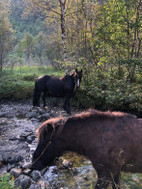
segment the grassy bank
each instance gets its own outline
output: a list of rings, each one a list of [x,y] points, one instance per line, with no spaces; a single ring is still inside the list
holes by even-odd
[[[4,68],[2,73],[2,77],[0,79],[0,100],[10,98],[14,98],[12,99],[19,100],[24,99],[31,98],[33,94],[34,85],[36,78],[37,78],[41,75],[43,75],[47,74],[51,75],[53,74],[57,76],[61,76],[63,73],[60,71],[56,71],[51,67],[47,67],[27,66],[21,67],[23,68],[15,67],[14,69]]]

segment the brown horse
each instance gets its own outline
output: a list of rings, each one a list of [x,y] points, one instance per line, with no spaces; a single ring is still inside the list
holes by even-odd
[[[33,155],[32,169],[36,169],[40,170],[47,166],[52,165],[56,157],[60,156],[66,151],[73,151],[86,156],[90,159],[93,165],[97,172],[98,176],[98,180],[95,189],[107,188],[111,182],[113,189],[118,188],[120,171],[131,172],[135,172],[142,173],[142,119],[139,119],[134,116],[130,114],[119,112],[103,112],[92,110],[78,114],[68,117],[61,117],[48,120],[42,124],[39,128],[37,133],[38,141],[38,145],[36,150]]]

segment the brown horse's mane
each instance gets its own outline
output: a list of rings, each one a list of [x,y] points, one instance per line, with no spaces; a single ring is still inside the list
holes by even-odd
[[[101,119],[114,119],[118,117],[122,117],[136,118],[136,116],[128,113],[118,112],[109,112],[111,111],[103,112],[92,109],[89,110],[81,113],[80,113],[72,115],[68,117],[63,117],[63,116],[55,118],[52,118],[44,122],[37,130],[37,137],[38,139],[43,136],[42,135],[43,131],[46,129],[48,124],[52,125],[55,132],[55,128],[58,126],[59,126],[57,131],[56,136],[59,136],[61,133],[65,125],[65,123],[70,122],[72,122],[76,120],[86,120],[88,118],[94,117],[96,120]]]

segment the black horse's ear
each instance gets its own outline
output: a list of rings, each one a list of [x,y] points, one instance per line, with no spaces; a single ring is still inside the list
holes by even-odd
[[[78,72],[77,67],[75,70],[77,74]]]
[[[84,72],[82,70],[81,68],[81,72]]]

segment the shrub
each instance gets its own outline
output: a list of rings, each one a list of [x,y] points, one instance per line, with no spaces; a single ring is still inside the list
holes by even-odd
[[[0,189],[14,189],[14,179],[15,178],[11,177],[11,175],[7,173],[8,174],[2,175],[4,176],[0,175]]]

